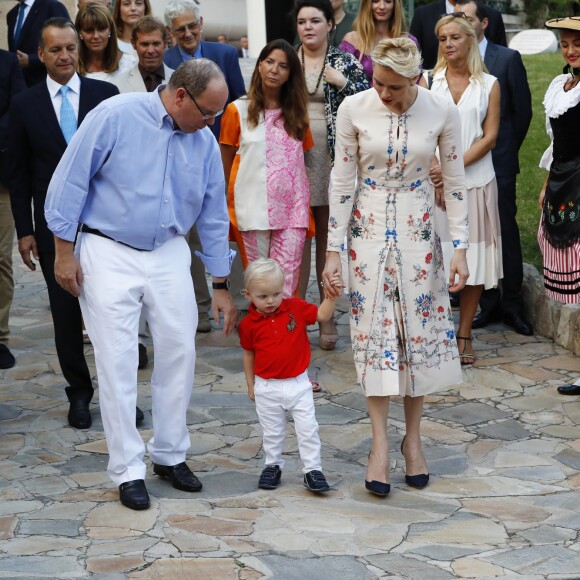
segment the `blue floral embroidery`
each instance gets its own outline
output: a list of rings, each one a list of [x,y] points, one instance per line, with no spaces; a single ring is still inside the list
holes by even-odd
[[[429,321],[432,314],[433,308],[433,296],[432,291],[426,294],[424,293],[415,299],[416,305],[416,313],[421,320],[422,327],[424,328]]]
[[[461,240],[455,239],[453,241],[453,247],[456,248],[461,244]]]
[[[454,330],[450,329],[446,331],[446,337],[450,340],[454,339],[455,338],[455,334]]]
[[[360,319],[360,315],[364,313],[364,303],[366,299],[360,292],[356,291],[351,291],[350,296],[351,314],[357,324],[358,324]]]
[[[452,192],[451,196],[460,201],[461,201],[464,199],[463,194],[460,190],[459,192]]]

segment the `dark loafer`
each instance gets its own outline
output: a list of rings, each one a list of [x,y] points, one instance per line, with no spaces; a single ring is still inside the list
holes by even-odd
[[[69,401],[68,423],[72,427],[78,429],[87,429],[91,427],[92,421],[89,405],[93,395],[93,391],[88,389],[73,388],[69,386],[65,388],[65,392]]]
[[[136,425],[137,427],[141,426],[144,421],[144,414],[142,410],[137,406],[136,409]]]
[[[120,496],[120,501],[124,506],[134,510],[142,510],[150,508],[150,499],[143,479],[127,481],[119,486]]]
[[[70,426],[76,429],[86,429],[90,428],[92,424],[92,420],[88,402],[81,400],[71,401],[70,404],[68,416],[68,422]]]
[[[138,369],[143,369],[147,367],[148,363],[148,355],[146,347],[144,344],[139,343],[138,346]]]
[[[518,313],[514,313],[506,312],[503,316],[503,321],[506,325],[511,327],[518,333],[527,336],[533,335],[533,329],[529,322],[524,319],[522,315]]]
[[[558,393],[562,394],[563,395],[580,395],[580,385],[567,384],[565,385],[559,386],[557,389]]]
[[[482,309],[474,318],[472,325],[472,329],[477,329],[486,327],[489,324],[501,321],[502,318],[501,313],[498,309]]]
[[[165,466],[153,463],[153,470],[155,474],[165,479],[169,480],[176,489],[188,492],[196,492],[202,490],[202,484],[187,465],[185,462],[183,462],[174,466]]]

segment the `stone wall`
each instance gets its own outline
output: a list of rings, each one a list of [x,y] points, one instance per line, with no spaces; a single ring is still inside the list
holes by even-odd
[[[557,344],[580,356],[580,304],[566,305],[547,298],[544,291],[542,277],[534,267],[528,264],[524,264],[524,280],[522,292],[528,318],[533,325],[536,333],[550,338]]]

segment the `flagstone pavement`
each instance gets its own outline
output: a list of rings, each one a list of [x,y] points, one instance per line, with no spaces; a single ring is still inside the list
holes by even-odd
[[[312,358],[310,372],[324,387],[315,399],[322,443],[323,469],[333,489],[327,496],[315,496],[303,488],[295,435],[290,424],[285,450],[287,462],[280,488],[271,492],[256,489],[263,462],[261,433],[253,403],[247,398],[237,334],[226,339],[218,329],[199,337],[196,379],[188,417],[191,442],[188,463],[204,483],[198,494],[181,493],[152,474],[149,460],[147,484],[153,499],[149,511],[131,512],[119,504],[118,492],[105,473],[107,458],[97,391],[92,405],[93,427],[81,432],[68,427],[64,384],[55,353],[50,313],[41,274],[27,271],[15,252],[16,295],[11,315],[12,347],[18,366],[0,373],[0,578],[132,578],[241,579],[345,579],[390,578],[433,580],[452,578],[580,579],[580,490],[580,398],[558,396],[556,386],[577,378],[580,360],[541,336],[522,337],[500,324],[474,333],[477,363],[464,371],[464,383],[428,398],[423,425],[424,446],[433,481],[421,492],[404,485],[404,463],[398,449],[403,433],[402,401],[393,399],[390,412],[392,494],[383,500],[367,493],[363,483],[371,432],[363,397],[355,379],[349,343],[345,297],[338,302],[339,344],[333,352],[318,349],[316,327],[311,330]],[[146,416],[141,432],[145,442],[151,437],[151,401],[149,383],[155,354],[150,344],[151,364],[139,373],[139,403]],[[87,344],[86,355],[94,372],[93,351]]]

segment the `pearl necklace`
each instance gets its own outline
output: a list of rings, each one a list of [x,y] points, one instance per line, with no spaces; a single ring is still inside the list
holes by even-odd
[[[319,87],[324,74],[329,47],[328,43],[326,49],[326,50],[322,66],[320,71],[315,88],[313,92],[307,91],[310,96],[315,95]],[[301,45],[301,62],[304,74],[305,74],[305,68],[304,49]]]

